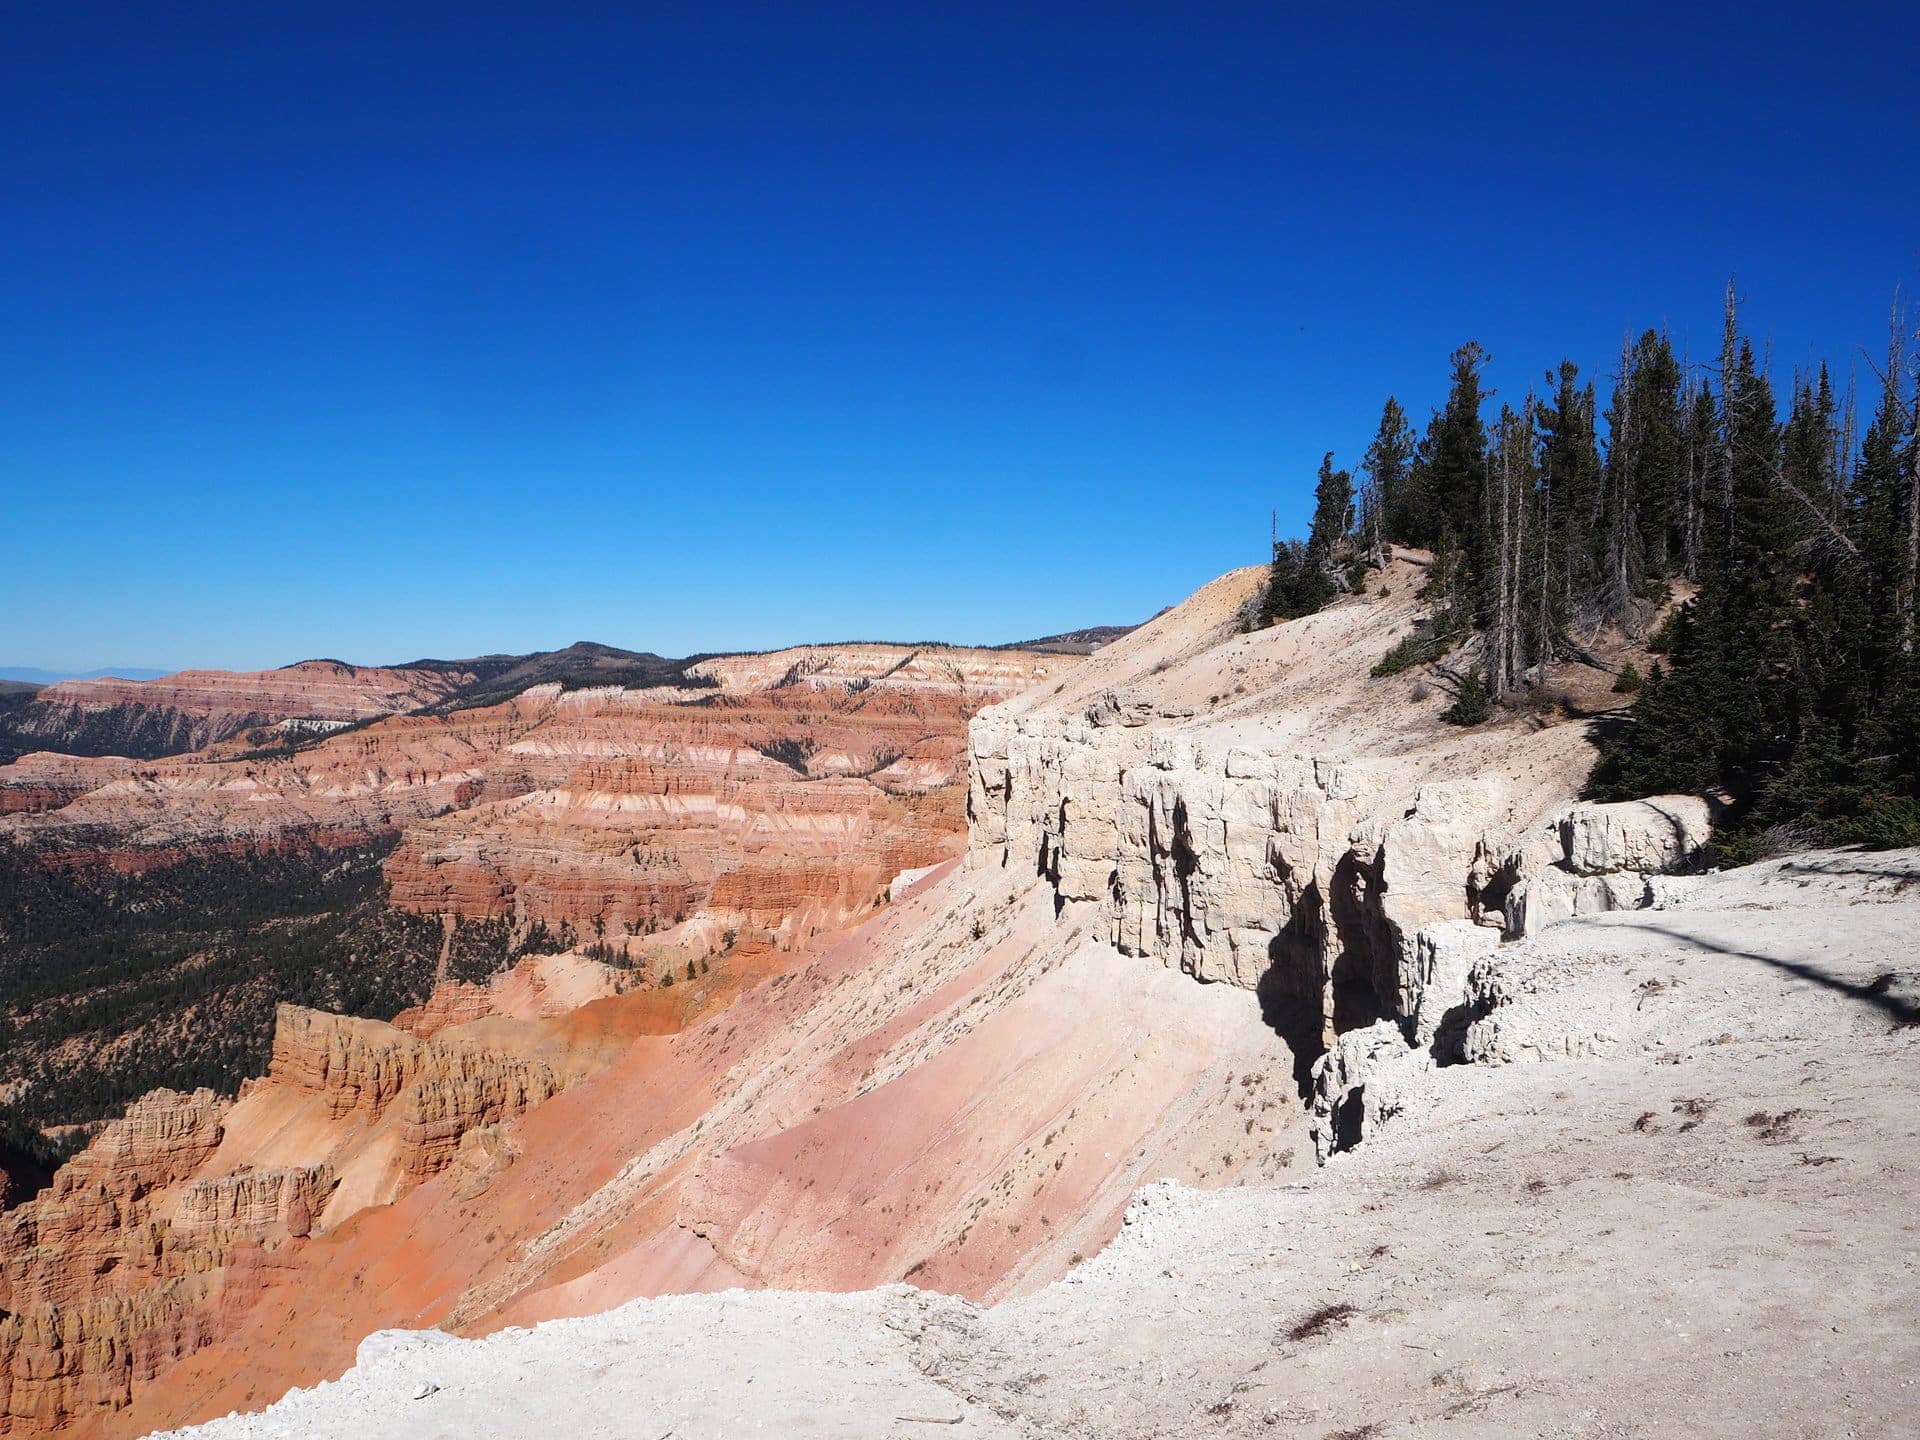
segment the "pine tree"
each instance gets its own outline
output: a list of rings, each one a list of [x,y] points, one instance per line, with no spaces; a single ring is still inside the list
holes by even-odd
[[[1559,633],[1590,630],[1597,622],[1594,599],[1600,584],[1598,531],[1601,514],[1601,469],[1595,426],[1595,398],[1592,385],[1580,386],[1578,366],[1564,359],[1556,371],[1546,375],[1554,398],[1541,407],[1541,471],[1550,519],[1549,556],[1553,573],[1550,586],[1551,625]]]
[[[1671,574],[1685,548],[1684,523],[1687,499],[1683,373],[1666,335],[1649,329],[1642,334],[1633,351],[1629,391],[1634,433],[1629,484],[1637,508],[1636,527],[1642,545],[1641,562],[1648,575],[1663,577]]]
[[[1638,484],[1646,425],[1635,379],[1635,357],[1631,347],[1623,344],[1620,368],[1609,413],[1610,440],[1603,478],[1596,538],[1599,553],[1597,587],[1593,600],[1602,619],[1632,634],[1638,632],[1636,604],[1645,571],[1639,522]]]
[[[1376,435],[1365,451],[1361,466],[1365,479],[1362,529],[1369,548],[1377,554],[1389,539],[1411,539],[1406,527],[1406,491],[1416,449],[1414,432],[1397,400],[1391,396],[1386,400]]]
[[[1548,374],[1548,399],[1502,408],[1490,437],[1483,421],[1485,353],[1472,343],[1453,353],[1448,394],[1416,444],[1398,401],[1388,401],[1364,460],[1357,547],[1347,545],[1354,521],[1351,478],[1323,459],[1310,538],[1276,545],[1266,620],[1311,613],[1336,593],[1342,554],[1379,555],[1390,538],[1433,550],[1423,595],[1432,613],[1427,631],[1374,667],[1383,676],[1440,654],[1478,630],[1483,666],[1464,677],[1448,718],[1472,724],[1559,655],[1592,661],[1592,637],[1610,624],[1632,635],[1681,580],[1691,593],[1647,644],[1665,657],[1640,683],[1636,667],[1622,667],[1615,690],[1634,699],[1626,727],[1606,745],[1588,788],[1602,799],[1725,788],[1735,799],[1736,828],[1780,824],[1873,844],[1920,844],[1920,400],[1906,366],[1900,313],[1878,401],[1857,447],[1853,385],[1839,398],[1826,365],[1793,379],[1782,424],[1771,383],[1739,329],[1737,294],[1729,284],[1718,364],[1702,374],[1679,362],[1665,334],[1649,329],[1624,344],[1607,411],[1604,462],[1595,390],[1570,359]]]
[[[1316,504],[1308,541],[1308,555],[1323,567],[1331,568],[1337,550],[1345,541],[1352,527],[1353,495],[1352,477],[1348,471],[1333,469],[1333,452],[1326,452],[1318,472],[1315,495]]]
[[[1267,592],[1262,605],[1260,620],[1262,628],[1315,612],[1326,602],[1322,587],[1315,579],[1318,569],[1311,560],[1305,543],[1297,539],[1284,539],[1274,544]]]
[[[1337,592],[1337,562],[1353,524],[1353,487],[1350,472],[1334,469],[1332,451],[1323,456],[1317,479],[1315,511],[1308,540],[1286,539],[1274,544],[1268,587],[1261,609],[1261,627],[1314,613],[1325,606]]]
[[[1480,373],[1490,357],[1476,342],[1468,342],[1450,356],[1451,384],[1446,407],[1441,414],[1430,464],[1430,483],[1443,526],[1469,541],[1469,553],[1481,554],[1485,550],[1484,504],[1483,493],[1486,477],[1487,436],[1480,412],[1484,396]],[[1492,567],[1483,564],[1476,568],[1476,577]]]

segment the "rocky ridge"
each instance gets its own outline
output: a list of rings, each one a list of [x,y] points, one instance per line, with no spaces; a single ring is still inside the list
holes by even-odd
[[[136,1388],[231,1327],[279,1273],[297,1265],[300,1247],[373,1204],[387,1204],[457,1163],[469,1183],[492,1163],[493,1130],[606,1064],[620,1043],[617,1030],[595,1041],[569,1040],[537,1027],[457,1026],[425,1039],[390,1026],[282,1006],[271,1071],[234,1101],[160,1090],[101,1131],[40,1195],[0,1217],[0,1434],[36,1434],[125,1409]]]
[[[378,1180],[336,1158],[262,1142],[247,1164],[331,1164],[338,1179],[322,1241],[305,1243],[258,1303],[114,1412],[84,1422],[111,1435],[255,1404],[348,1364],[354,1337],[385,1325],[438,1325],[466,1334],[603,1309],[637,1295],[743,1286],[849,1289],[903,1279],[981,1301],[1032,1293],[1065,1274],[1113,1235],[1136,1187],[1162,1175],[1206,1186],[1266,1184],[1342,1148],[1333,1117],[1384,1113],[1388,1062],[1429,1072],[1474,996],[1473,965],[1499,944],[1511,895],[1605,852],[1641,864],[1653,842],[1608,813],[1553,850],[1592,752],[1582,723],[1543,713],[1463,732],[1438,723],[1445,676],[1365,680],[1367,668],[1418,620],[1418,556],[1397,561],[1380,591],[1266,632],[1244,631],[1262,572],[1236,571],[1145,627],[973,719],[966,765],[971,836],[965,864],[872,892],[895,903],[844,939],[796,939],[798,963],[685,1028],[623,1033],[605,1067],[519,1113],[483,1120],[429,1152],[440,1171],[421,1181],[398,1159],[406,1126],[391,1124]],[[401,1114],[410,1048],[346,1028],[289,1055],[280,1092],[326,1097],[318,1124],[350,1123],[366,1093]],[[684,711],[782,703],[870,706],[887,682],[822,681],[789,665],[775,687]],[[817,742],[812,751],[747,749],[795,774],[846,780],[849,745]],[[462,991],[421,1010],[434,1039],[502,1024],[499,1014],[433,1029],[476,1000]],[[590,745],[605,697],[569,695],[568,747]],[[897,757],[856,777],[878,792]],[[545,1025],[577,1026],[621,995]],[[1311,1117],[1299,1107],[1303,1085],[1326,1101]],[[457,1087],[459,1114],[487,1111]]]

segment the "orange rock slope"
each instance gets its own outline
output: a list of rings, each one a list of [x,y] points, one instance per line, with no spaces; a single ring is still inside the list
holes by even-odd
[[[402,1020],[431,1034],[284,1008],[271,1075],[215,1116],[189,1167],[162,1157],[124,1183],[144,1196],[119,1229],[96,1217],[88,1256],[155,1256],[155,1264],[92,1264],[111,1307],[90,1350],[56,1297],[0,1325],[13,1380],[13,1433],[39,1433],[62,1408],[70,1434],[120,1436],[264,1402],[344,1367],[370,1329],[440,1324],[466,1332],[601,1309],[635,1295],[746,1284],[855,1288],[894,1278],[985,1297],[1046,1281],[1104,1243],[1135,1185],[1162,1174],[1216,1181],[1308,1163],[1288,1074],[1269,1031],[1242,997],[1126,960],[1102,940],[1093,914],[1056,917],[1050,896],[1024,880],[941,869],[854,933],[815,942],[796,969],[727,960],[695,984],[614,994],[542,1019],[543,996],[581,983],[577,959],[531,962],[466,1001],[466,1020],[436,1029],[428,1006]],[[15,1212],[45,1232],[47,1197]]]

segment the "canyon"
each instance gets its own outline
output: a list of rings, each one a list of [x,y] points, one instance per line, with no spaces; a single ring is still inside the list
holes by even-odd
[[[951,858],[964,846],[965,722],[980,707],[1079,662],[1074,656],[1025,651],[855,644],[672,663],[672,684],[564,686],[548,679],[494,703],[417,710],[262,748],[244,735],[155,761],[36,752],[0,769],[0,890],[17,898],[0,919],[0,984],[15,991],[10,1044],[0,1048],[0,1096],[43,1127],[93,1121],[148,1088],[233,1084],[267,1062],[274,1002],[285,998],[383,1019],[424,1000],[439,980],[481,981],[522,953],[588,943],[637,983],[660,985],[715,963],[751,972],[758,952],[783,949],[872,911],[895,876]]]
[[[390,1023],[280,1009],[269,1071],[220,1113],[214,1150],[126,1165],[82,1164],[117,1223],[78,1218],[64,1182],[10,1213],[16,1233],[86,1239],[12,1242],[19,1305],[5,1300],[13,1430],[120,1436],[260,1406],[350,1366],[362,1336],[395,1326],[473,1336],[601,1312],[639,1297],[781,1287],[842,1293],[901,1282],[973,1303],[1023,1304],[1095,1262],[1147,1182],[1259,1192],[1310,1185],[1463,1063],[1579,1047],[1487,1021],[1503,993],[1487,971],[1503,950],[1568,919],[1635,911],[1696,858],[1712,820],[1704,800],[1582,807],[1574,799],[1593,753],[1584,714],[1609,707],[1605,672],[1570,667],[1559,706],[1468,730],[1440,723],[1448,670],[1368,680],[1368,666],[1420,622],[1421,554],[1405,553],[1363,593],[1304,620],[1251,629],[1265,573],[1239,570],[1077,664],[972,674],[868,651],[715,662],[700,701],[593,692],[531,693],[486,711],[384,721],[301,753],[340,753],[339,783],[265,790],[258,814],[345,815],[400,768],[391,798],[469,784],[460,825],[422,811],[387,861],[395,901],[442,914],[579,916],[555,853],[618,865],[610,837],[695,827],[681,873],[722,845],[741,845],[743,882],[688,892],[650,880],[572,955],[529,958],[481,983],[452,977]],[[243,761],[201,757],[157,766],[189,801],[156,803],[140,841],[164,850],[232,797],[193,778]],[[783,786],[863,787],[864,812],[784,800],[749,811],[733,778]],[[78,851],[86,842],[93,793],[11,819]],[[897,836],[911,802],[950,817],[942,845],[861,849],[864,834]],[[838,857],[845,886],[779,885],[813,850]],[[143,1262],[79,1266],[104,1293],[60,1288],[74,1258],[132,1246]],[[721,919],[761,939],[679,967]],[[628,951],[658,959],[675,942],[673,984],[632,984]],[[419,735],[406,757],[351,771],[349,749]],[[628,755],[611,726],[644,707],[661,736]],[[911,736],[990,698],[959,734]],[[494,767],[460,765],[487,734]]]
[[[669,928],[704,910],[707,920],[785,933],[837,923],[865,908],[888,877],[958,851],[965,720],[978,708],[1076,662],[1033,652],[862,645],[715,658],[687,666],[680,684],[645,687],[535,685],[498,704],[390,717],[277,754],[231,739],[179,756],[146,761],[37,752],[0,769],[0,839],[61,867],[139,873],[212,852],[249,853],[302,846],[345,847],[397,835],[400,846],[386,864],[396,907],[422,913],[574,928],[620,938]],[[324,689],[301,700],[303,716],[327,697]]]
[[[9,707],[0,739],[0,761],[39,748],[75,753],[150,758],[196,750],[250,730],[285,727],[317,731],[415,710],[449,697],[478,678],[472,671],[450,667],[361,667],[330,660],[309,660],[276,670],[256,672],[185,671],[146,681],[105,678],[60,681],[40,689],[25,703]]]

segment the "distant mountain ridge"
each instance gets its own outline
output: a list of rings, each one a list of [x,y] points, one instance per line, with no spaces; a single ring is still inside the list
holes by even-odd
[[[712,689],[719,685],[711,666],[749,652],[708,652],[677,659],[585,640],[554,650],[453,659],[424,658],[393,666],[367,666],[332,658],[308,659],[267,671],[192,670],[166,673],[140,671],[0,684],[0,765],[34,751],[147,760],[186,753],[245,734],[264,745],[289,746],[327,731],[405,713],[440,715],[498,704],[535,686]],[[1029,642],[979,648],[926,641],[906,648],[935,652],[1087,654],[1136,627],[1110,626],[1071,631]]]
[[[163,669],[147,667],[105,667],[87,671],[66,671],[27,666],[0,666],[0,680],[14,681],[36,686],[45,686],[68,680],[83,680],[111,678],[141,681],[157,679],[174,672]]]
[[[1084,628],[1029,640],[1014,642],[993,648],[999,649],[1061,654],[1086,655],[1141,628],[1137,625],[1110,625]],[[1164,608],[1159,614],[1166,613]]]

